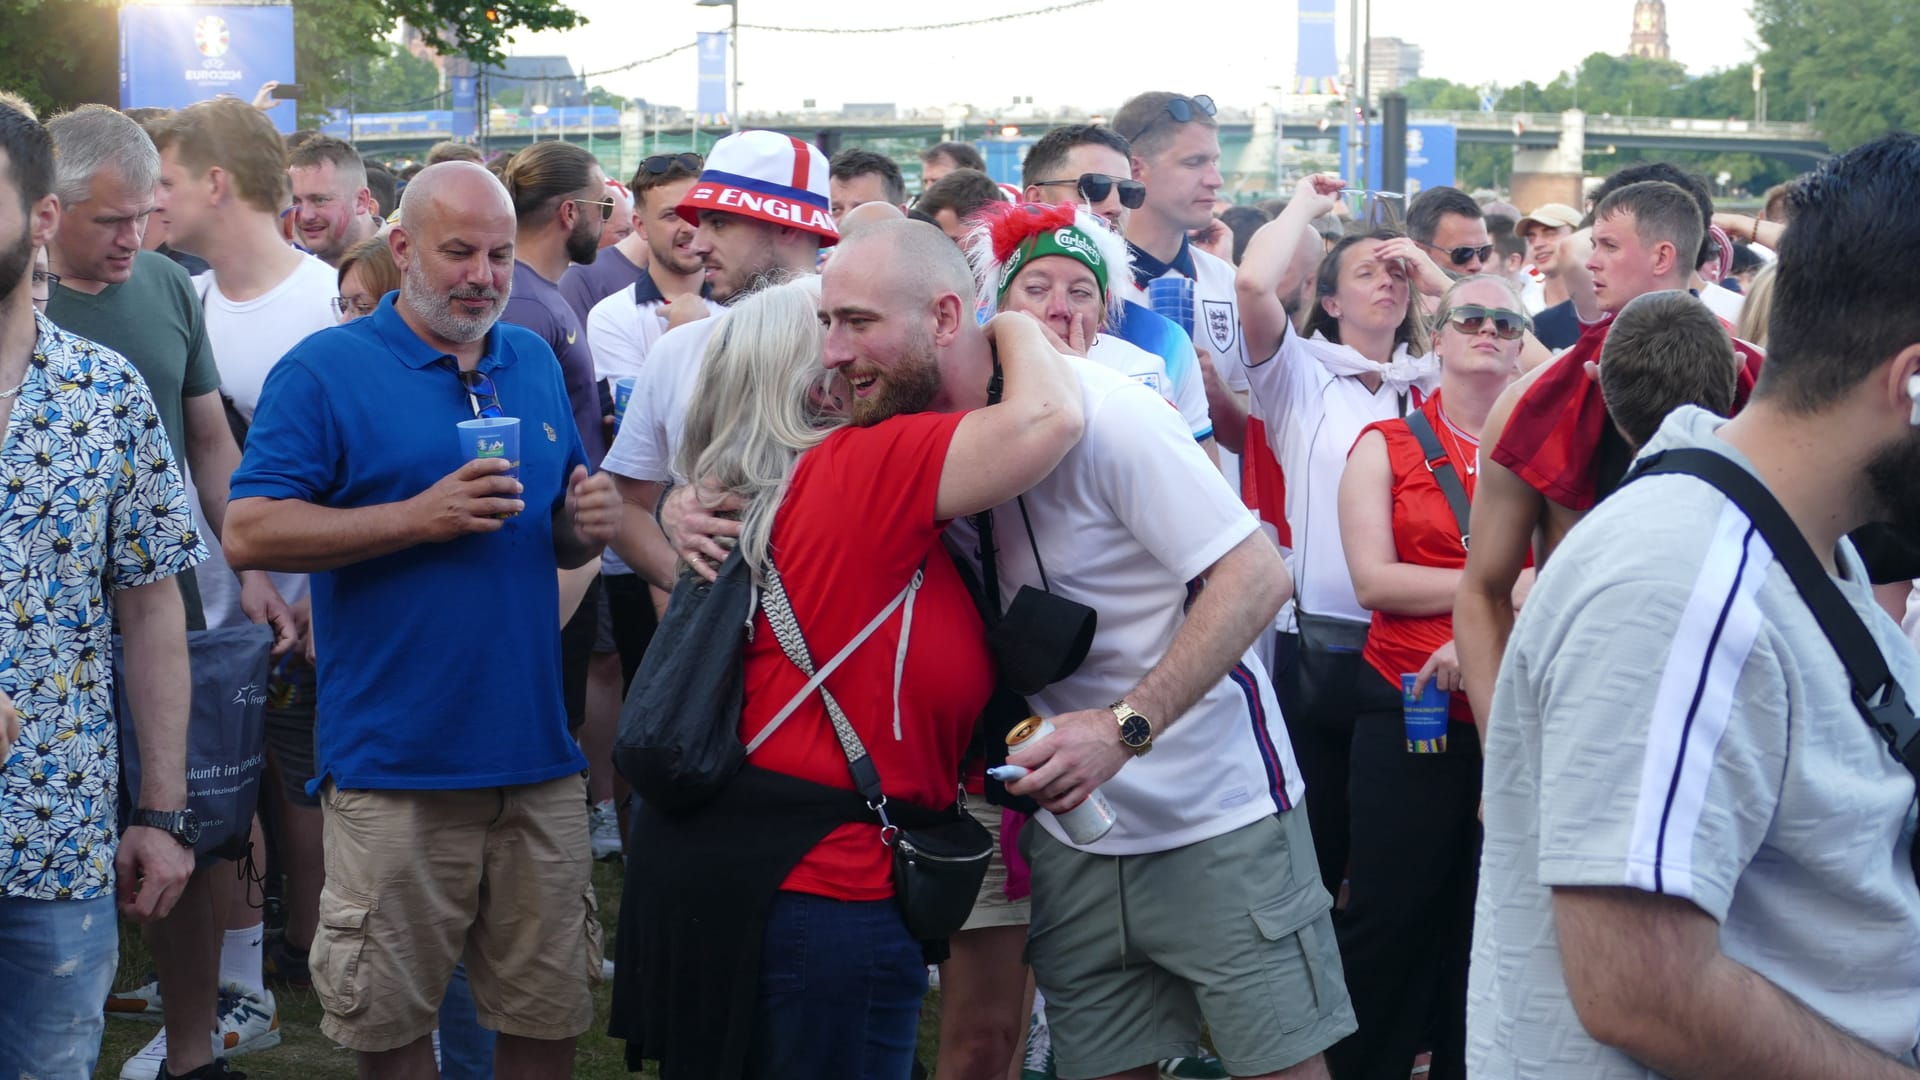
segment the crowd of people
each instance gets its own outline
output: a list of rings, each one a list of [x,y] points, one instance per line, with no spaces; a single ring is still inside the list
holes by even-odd
[[[1370,193],[1318,172],[1271,204],[1230,203],[1210,97],[1148,91],[1097,123],[1045,132],[1007,184],[964,142],[926,149],[916,196],[891,158],[753,129],[610,176],[587,149],[554,140],[490,159],[459,143],[392,169],[316,131],[282,136],[258,106],[223,97],[169,112],[86,105],[47,119],[0,95],[0,857],[0,1075],[92,1077],[109,1017],[157,1023],[120,1080],[242,1078],[230,1061],[280,1043],[276,987],[311,987],[361,1077],[563,1078],[611,980],[611,1034],[663,1077],[909,1080],[1920,1076],[1920,653],[1920,229],[1895,210],[1920,198],[1920,137],[1894,133],[1839,155],[1743,214],[1716,209],[1705,181],[1667,162],[1623,167],[1579,199],[1520,208],[1455,189]],[[193,676],[207,633],[255,626],[272,667],[250,753],[268,763],[255,814],[208,823],[195,810],[208,723]],[[606,941],[591,867],[624,860],[620,909]],[[138,924],[153,970],[121,970],[120,919]],[[937,1058],[916,1057],[930,986],[939,987]]]

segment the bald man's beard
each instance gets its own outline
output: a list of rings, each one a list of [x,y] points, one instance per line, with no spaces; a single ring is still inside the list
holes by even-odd
[[[931,330],[919,330],[902,355],[892,366],[879,372],[872,395],[864,398],[849,395],[849,415],[856,426],[872,426],[892,417],[929,411],[942,388],[937,349]],[[849,380],[863,377],[868,372],[857,368],[844,373]]]
[[[401,299],[434,333],[446,341],[463,344],[481,340],[500,318],[512,286],[503,290],[465,285],[444,292],[436,289],[429,280],[419,260],[415,258],[403,273]],[[478,315],[470,315],[456,309],[453,302],[458,299],[483,299],[492,301],[488,311]]]

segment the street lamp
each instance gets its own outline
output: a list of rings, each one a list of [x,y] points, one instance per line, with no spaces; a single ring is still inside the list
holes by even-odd
[[[729,104],[730,131],[738,132],[739,128],[739,108],[738,93],[740,85],[738,55],[738,32],[739,26],[737,0],[696,0],[696,5],[709,7],[726,6],[731,9],[729,32],[729,44],[732,68],[731,92]]]

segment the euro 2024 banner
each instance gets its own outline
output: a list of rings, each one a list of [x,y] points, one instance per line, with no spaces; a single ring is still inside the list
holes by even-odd
[[[128,4],[119,11],[121,52],[120,107],[179,108],[224,94],[250,101],[263,83],[270,81],[295,82],[293,8],[285,4],[245,5],[194,5]],[[282,133],[295,129],[296,105],[287,102],[265,112]]]

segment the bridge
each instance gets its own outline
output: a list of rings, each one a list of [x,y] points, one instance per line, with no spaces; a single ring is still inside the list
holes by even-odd
[[[1414,111],[1409,124],[1451,124],[1460,143],[1506,146],[1530,158],[1575,144],[1589,152],[1620,149],[1740,153],[1786,161],[1797,170],[1809,169],[1832,153],[1825,140],[1809,124],[1561,113]],[[538,116],[493,110],[483,142],[489,151],[512,151],[542,138],[583,143],[617,175],[627,175],[645,154],[708,148],[725,131],[694,127],[683,119],[658,125],[636,110],[585,106],[560,108]],[[853,118],[823,113],[749,115],[748,125],[784,131],[834,148],[841,143],[870,147],[900,159],[909,174],[915,172],[917,151],[947,138],[996,144],[1024,142],[1054,126],[1102,119],[1079,113],[971,118],[957,127],[934,115],[893,118]],[[1324,144],[1338,137],[1339,125],[1322,114],[1254,115],[1224,113],[1219,117],[1224,170],[1231,179],[1270,178],[1273,134],[1292,144]],[[391,160],[419,159],[433,143],[454,137],[452,110],[344,116],[324,126],[326,132],[350,140],[373,157]]]

